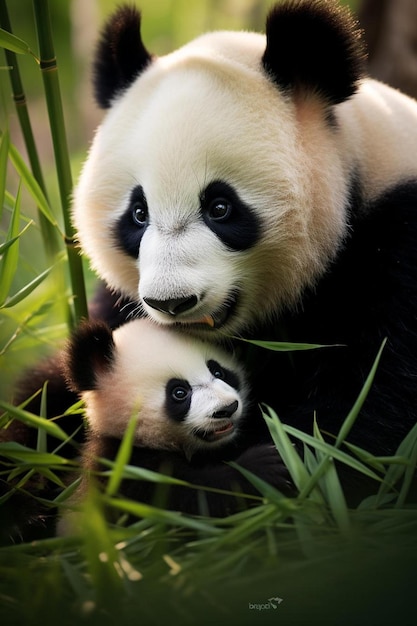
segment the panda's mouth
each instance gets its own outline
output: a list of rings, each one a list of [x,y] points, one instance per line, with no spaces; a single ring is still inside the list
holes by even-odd
[[[221,424],[217,424],[213,429],[199,429],[195,431],[195,435],[200,439],[204,441],[209,443],[216,442],[230,435],[234,432],[235,428],[234,424],[231,420],[227,420],[222,422]]]
[[[199,328],[207,330],[217,330],[223,327],[234,313],[237,307],[238,301],[238,294],[234,290],[227,298],[225,303],[213,312],[196,319],[183,321],[179,323],[182,326],[189,326],[193,328]]]

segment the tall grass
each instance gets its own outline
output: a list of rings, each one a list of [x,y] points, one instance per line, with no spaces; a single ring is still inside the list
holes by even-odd
[[[127,430],[121,455],[113,462],[104,462],[102,475],[108,479],[106,489],[98,490],[92,477],[90,491],[77,512],[78,532],[68,537],[48,537],[32,542],[20,542],[3,533],[0,551],[0,620],[2,624],[213,624],[215,620],[230,624],[276,623],[281,624],[410,624],[415,622],[415,609],[412,604],[417,552],[417,504],[410,500],[410,487],[417,460],[417,427],[409,434],[392,458],[378,458],[346,442],[377,368],[379,355],[362,391],[333,445],[324,441],[317,423],[311,436],[282,423],[274,411],[264,406],[264,416],[278,451],[289,470],[299,495],[291,500],[245,471],[261,493],[255,507],[224,519],[186,516],[119,497],[117,488],[123,478],[169,482],[168,478],[126,464],[132,444],[132,430]],[[1,264],[0,271],[1,375],[14,368],[22,369],[28,352],[53,345],[67,334],[69,325],[85,314],[85,292],[81,262],[73,244],[73,233],[68,216],[71,181],[57,71],[46,0],[34,0],[40,55],[33,53],[25,42],[11,34],[4,0],[0,0],[0,19],[8,32],[0,31],[0,44],[8,51],[7,64],[13,67],[13,89],[17,107],[26,107],[18,71],[19,55],[31,55],[43,74],[62,205],[60,215],[52,208],[42,175],[27,109],[18,113],[30,158],[29,166],[11,141],[6,124],[1,130],[0,157]],[[71,497],[83,474],[77,462],[66,459],[62,446],[68,436],[59,428],[59,416],[51,422],[24,409],[12,406],[2,388],[0,427],[5,428],[14,418],[38,430],[36,450],[13,443],[0,444],[0,479],[6,487],[0,503],[2,521],[21,496],[53,513],[57,506],[63,513],[73,509]],[[338,476],[339,466],[347,466],[374,484],[374,493],[355,508],[348,507]],[[46,253],[37,261],[27,254],[28,244],[37,237]],[[33,483],[54,486],[54,496],[33,495]],[[46,434],[53,435],[59,443],[51,453],[46,450]],[[303,461],[292,444],[295,439],[304,450]],[[38,209],[31,217],[25,208],[31,204]],[[109,524],[104,510],[114,513]],[[81,411],[77,405],[68,411]]]

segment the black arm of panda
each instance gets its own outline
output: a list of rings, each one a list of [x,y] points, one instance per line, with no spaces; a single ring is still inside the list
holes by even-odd
[[[205,514],[216,517],[222,517],[260,502],[252,498],[209,491],[203,488],[228,491],[238,494],[245,494],[249,496],[260,496],[259,492],[239,471],[225,462],[217,460],[212,462],[189,461],[180,453],[134,447],[129,464],[166,474],[190,483],[203,489],[178,485],[164,485],[130,479],[123,481],[120,492],[123,496],[136,501],[141,501],[190,514]],[[236,458],[235,462],[250,471],[288,496],[295,496],[295,491],[283,462],[272,444],[261,444],[247,449]],[[99,469],[92,458],[103,457],[114,460],[121,442],[114,438],[92,437],[87,445],[86,456],[87,462],[93,469]]]

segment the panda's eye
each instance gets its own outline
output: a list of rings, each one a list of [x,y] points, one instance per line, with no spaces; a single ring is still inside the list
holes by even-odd
[[[140,202],[135,202],[131,209],[133,221],[140,227],[142,228],[146,226],[148,221],[148,211],[147,207]]]
[[[186,418],[191,406],[192,398],[192,388],[187,380],[174,378],[167,382],[165,390],[165,409],[169,418],[177,422],[183,422]]]
[[[221,380],[225,380],[226,374],[225,376],[225,372],[221,366],[215,361],[214,360],[210,360],[207,364],[209,370],[213,377],[217,378]]]
[[[187,400],[190,394],[190,389],[191,388],[179,385],[171,389],[171,398],[176,402],[183,402]]]
[[[231,216],[232,210],[232,205],[227,199],[220,197],[215,199],[211,201],[208,207],[207,212],[209,219],[217,222],[221,222],[227,220]]]

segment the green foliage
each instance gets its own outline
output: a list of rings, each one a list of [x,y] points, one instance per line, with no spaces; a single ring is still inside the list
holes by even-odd
[[[0,622],[5,625],[106,624],[241,624],[265,623],[342,625],[414,623],[413,590],[417,548],[417,506],[410,496],[417,459],[417,426],[410,432],[393,457],[376,457],[349,443],[349,433],[375,375],[379,354],[362,392],[332,445],[323,438],[318,419],[311,436],[283,423],[272,409],[264,406],[264,416],[273,440],[299,492],[291,500],[243,468],[236,466],[257,488],[261,496],[252,498],[255,506],[224,519],[187,516],[152,505],[126,500],[117,493],[122,479],[149,481],[166,488],[180,480],[129,465],[135,421],[131,422],[115,462],[102,460],[105,489],[98,489],[93,476],[88,477],[89,488],[81,504],[73,496],[87,480],[77,461],[69,461],[64,451],[69,438],[60,427],[60,416],[47,421],[43,401],[39,416],[11,403],[10,385],[26,365],[64,340],[73,319],[81,314],[73,309],[84,279],[79,263],[71,280],[66,239],[71,240],[67,214],[70,176],[57,72],[44,93],[38,65],[50,30],[37,41],[28,0],[8,3],[14,23],[22,25],[15,34],[0,29],[0,45],[17,56],[0,67],[2,85],[6,82],[6,67],[22,68],[23,81],[38,98],[50,101],[50,134],[57,136],[58,162],[52,169],[46,156],[40,158],[47,172],[48,189],[44,182],[27,112],[18,116],[28,156],[28,166],[21,143],[10,139],[8,118],[0,117],[0,428],[7,429],[12,419],[27,425],[38,432],[36,450],[13,442],[0,443],[1,522],[0,569]],[[237,13],[234,2],[166,0],[162,2],[144,0],[145,34],[153,50],[165,52],[205,28],[230,27],[263,27],[257,20],[269,3],[246,0]],[[44,538],[31,543],[12,540],[3,529],[12,527],[8,514],[18,514],[21,498],[52,513],[56,507],[75,531],[73,535]],[[338,471],[346,466],[374,485],[374,493],[354,508],[347,506]],[[56,43],[68,45],[68,1],[50,4],[59,34]],[[255,343],[269,350],[330,349],[316,346]],[[63,56],[64,94],[74,91],[69,61]],[[47,435],[55,437],[57,447],[50,453],[46,448]],[[38,15],[38,32],[44,32],[45,13]],[[3,27],[6,1],[0,0],[0,16]],[[99,5],[104,12],[114,7],[110,0]],[[34,1],[39,11],[49,8],[47,2]],[[292,442],[298,441],[304,452],[302,460]],[[66,412],[81,412],[79,403]],[[18,135],[14,119],[11,130]]]

